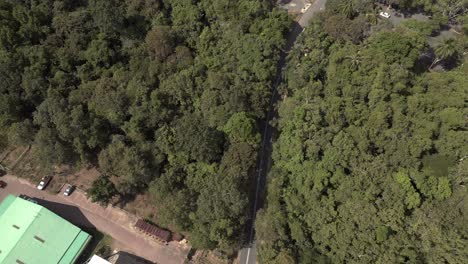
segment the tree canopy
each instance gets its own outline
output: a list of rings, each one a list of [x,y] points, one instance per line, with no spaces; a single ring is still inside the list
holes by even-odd
[[[67,0],[21,1],[0,0],[0,134],[7,136],[10,145],[34,144],[44,167],[65,163],[80,165],[96,165],[104,176],[96,180],[89,192],[93,200],[107,202],[118,198],[126,200],[139,193],[148,192],[160,212],[158,224],[189,234],[196,247],[219,248],[228,253],[239,243],[249,204],[247,191],[250,171],[255,165],[258,136],[257,121],[265,116],[279,54],[292,21],[286,13],[273,7],[271,1],[261,0],[181,0],[71,1]]]
[[[96,166],[102,174],[87,192],[97,202],[129,201],[138,194],[146,194],[157,208],[157,224],[186,235],[196,248],[218,249],[232,256],[239,247],[250,210],[250,194],[260,141],[259,121],[265,119],[281,52],[293,20],[284,11],[274,7],[272,0],[0,0],[0,151],[12,146],[32,145],[44,168],[62,164]],[[465,263],[467,258],[465,184],[468,170],[466,116],[468,0],[401,0],[379,1],[357,0],[328,0],[326,9],[302,34],[289,55],[277,121],[279,135],[273,151],[274,165],[269,175],[266,207],[257,214],[256,231],[259,260],[263,263]],[[433,17],[429,22],[408,20],[395,28],[377,18],[377,1],[409,11],[418,10]],[[444,26],[458,23],[456,36],[431,47],[427,39]]]
[[[467,72],[462,63],[455,64],[453,70],[429,71],[423,55],[430,53],[426,29],[404,28],[376,30],[360,40],[337,36],[340,32],[326,28],[330,18],[345,11],[343,19],[358,19],[359,12],[349,12],[349,1],[329,1],[340,2],[335,13],[327,14],[313,21],[301,36],[288,57],[285,85],[279,107],[278,127],[279,135],[274,147],[273,167],[270,171],[266,207],[258,213],[256,222],[257,242],[260,263],[461,263],[467,260],[466,185],[468,139],[466,118]],[[453,45],[467,39],[461,35],[456,39],[443,42],[435,50],[436,56],[447,58],[464,49]]]

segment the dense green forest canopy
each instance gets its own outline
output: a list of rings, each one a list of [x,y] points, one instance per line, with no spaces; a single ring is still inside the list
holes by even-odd
[[[271,1],[263,0],[56,0],[0,0],[0,131],[3,140],[1,146],[32,144],[44,167],[64,163],[98,165],[103,176],[97,180],[89,192],[94,200],[108,203],[114,195],[125,200],[148,189],[157,207],[160,224],[178,231],[187,231],[194,246],[206,248],[218,247],[227,252],[241,241],[239,237],[247,216],[249,172],[255,164],[259,133],[256,122],[264,117],[279,54],[292,20],[284,12],[273,8]]]
[[[102,173],[88,192],[93,200],[106,203],[117,197],[126,202],[138,193],[148,192],[158,210],[158,224],[188,234],[193,246],[200,248],[218,248],[229,254],[239,246],[249,207],[249,174],[254,169],[260,137],[257,121],[265,117],[279,55],[292,21],[284,12],[274,8],[268,0],[0,0],[0,151],[9,146],[32,145],[43,167],[51,167],[57,164],[96,165]],[[304,32],[289,57],[277,122],[280,135],[275,147],[266,208],[259,213],[256,225],[260,262],[265,263],[463,263],[467,261],[466,196],[468,137],[466,132],[468,67],[466,61],[468,21],[466,0],[328,0],[325,12]],[[428,21],[407,20],[396,27],[378,18],[377,2],[408,12],[422,12],[432,18]],[[430,47],[427,40],[445,25],[462,24],[454,37]]]
[[[441,15],[443,19],[424,22],[410,20],[395,28],[384,21],[365,14],[376,6],[366,5],[366,1],[328,1],[326,13],[312,23],[301,36],[289,56],[286,82],[279,107],[278,128],[280,132],[273,153],[274,164],[270,173],[266,208],[258,212],[256,224],[260,263],[466,263],[468,259],[467,196],[468,159],[467,104],[468,83],[467,52],[468,16],[459,14],[457,21],[462,24],[454,38],[443,40],[431,49],[426,38],[447,22],[448,17],[435,5],[467,3],[460,1],[425,1],[433,4],[434,17]],[[337,28],[329,21],[340,21],[341,28]],[[438,67],[431,65],[436,58]]]

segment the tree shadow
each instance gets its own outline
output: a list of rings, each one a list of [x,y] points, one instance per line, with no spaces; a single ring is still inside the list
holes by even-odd
[[[76,263],[87,263],[88,260],[94,255],[95,251],[100,244],[104,237],[104,234],[98,231],[97,229],[93,228],[84,228],[82,229],[93,237],[87,246],[81,254],[77,260]]]
[[[433,33],[429,36],[434,38],[440,36],[442,32],[448,31],[452,28],[448,25],[441,25],[439,29],[432,32]]]
[[[277,0],[276,3],[278,5],[284,5],[288,4],[293,0]]]
[[[456,68],[460,65],[461,61],[459,57],[455,56],[452,57],[447,59],[440,63],[440,64],[445,71],[450,71]]]
[[[413,68],[413,71],[418,75],[420,75],[427,72],[433,60],[434,55],[431,49],[430,51],[422,54],[416,62]]]

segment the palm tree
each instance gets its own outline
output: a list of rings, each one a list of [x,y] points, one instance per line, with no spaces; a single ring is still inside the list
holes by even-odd
[[[370,23],[374,25],[377,24],[378,20],[378,10],[376,8],[372,8],[370,11],[365,14],[366,20]]]
[[[342,1],[339,5],[339,12],[348,18],[351,18],[355,12],[354,8],[355,8],[354,0],[342,0]]]
[[[436,56],[429,69],[432,69],[435,65],[441,61],[453,58],[457,55],[458,51],[457,47],[457,43],[455,39],[454,38],[450,38],[445,40],[436,47],[435,46],[434,52]]]
[[[356,53],[352,53],[354,54],[344,57],[350,61],[350,65],[353,70],[356,70],[359,66],[361,64],[362,56],[361,58],[360,53],[359,51]]]

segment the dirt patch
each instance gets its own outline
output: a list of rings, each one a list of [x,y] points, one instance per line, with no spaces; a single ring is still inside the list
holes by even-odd
[[[72,175],[69,182],[75,185],[79,188],[84,190],[88,190],[92,186],[92,182],[96,180],[101,174],[95,167],[90,167],[92,168],[83,168],[78,171]]]
[[[29,152],[28,151],[12,170],[12,173],[19,177],[28,179],[32,182],[37,182],[44,176],[49,175],[54,176],[47,189],[53,192],[58,192],[64,184],[72,184],[82,189],[86,190],[90,188],[93,182],[100,174],[98,170],[94,167],[77,168],[72,166],[66,165],[55,166],[46,168],[41,166],[40,157],[37,153],[37,149],[33,146]],[[0,155],[3,159],[2,164],[9,168],[19,157],[26,149],[26,147],[19,147],[12,150],[7,150]]]
[[[147,221],[162,228],[169,230],[174,233],[179,232],[180,235],[187,236],[187,234],[176,228],[172,225],[167,225],[167,223],[163,223],[159,217],[159,211],[164,209],[163,206],[157,207],[152,200],[148,192],[147,192],[136,195],[134,199],[125,203],[125,205],[118,204],[118,205],[114,204],[117,208],[121,208],[129,213]]]
[[[56,167],[53,173],[53,178],[48,187],[47,190],[52,193],[58,193],[62,191],[65,185],[74,185],[81,189],[85,191],[91,187],[93,181],[100,175],[99,171],[95,168],[84,168],[74,173],[68,173],[72,170],[66,166],[61,166],[60,168]]]
[[[193,263],[198,264],[228,264],[233,262],[227,259],[223,259],[223,257],[219,256],[214,252],[206,250],[197,250],[193,256],[192,259]]]
[[[48,168],[41,166],[40,157],[37,153],[37,148],[33,147],[21,158],[14,168],[10,168],[18,159],[22,153],[24,153],[27,148],[23,147],[18,147],[9,153],[4,160],[4,164],[11,169],[11,173],[21,178],[27,179],[29,181],[34,184],[38,183],[43,176],[52,176],[52,180],[48,185],[45,190],[51,193],[58,193],[63,186],[67,181],[66,177],[73,169],[68,166],[57,166],[50,168]]]
[[[152,201],[147,193],[143,194],[140,194],[136,196],[134,200],[126,204],[123,209],[124,209],[138,216],[138,217],[150,220],[153,222],[158,223],[157,214],[157,209],[156,207],[152,205]]]
[[[131,253],[136,253],[130,250],[122,243],[116,240],[112,240],[109,246],[114,251],[125,251]]]
[[[0,155],[0,162],[4,162],[3,161],[10,153],[10,152],[14,150],[14,148],[7,148],[3,149]]]
[[[28,148],[26,147],[19,147],[12,149],[8,150],[1,156],[2,158],[2,164],[7,167],[12,167],[14,164],[25,150]]]
[[[15,168],[12,169],[12,173],[19,177],[28,179],[33,182],[40,180],[44,175],[49,175],[53,172],[53,168],[46,168],[42,167],[38,161],[40,157],[36,157],[37,149],[33,146],[30,151],[26,153],[20,161],[16,164]],[[19,156],[25,148],[21,147],[14,150],[9,154],[5,160],[5,165],[9,165],[6,160],[9,160],[10,164],[12,160],[17,160]]]

